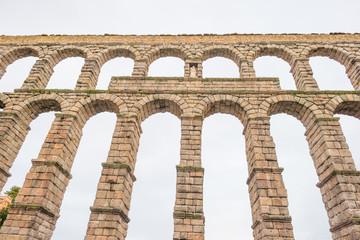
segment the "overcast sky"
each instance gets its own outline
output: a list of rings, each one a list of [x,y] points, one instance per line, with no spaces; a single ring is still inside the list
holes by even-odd
[[[64,34],[117,34],[248,33],[300,33],[359,32],[360,4],[359,0],[320,0],[316,1],[262,0],[228,0],[168,1],[162,0],[148,1],[82,0],[74,1],[64,0],[60,3],[47,0],[14,0],[2,2],[0,35]],[[204,201],[207,240],[230,239],[252,239],[250,206],[246,182],[247,174],[243,128],[239,120],[229,115],[217,114],[204,119],[202,146],[202,161],[205,168]],[[142,125],[143,130],[135,173],[137,180],[134,185],[127,240],[142,240],[171,239],[173,231],[172,213],[174,208],[176,175],[175,167],[179,162],[180,134],[180,120],[173,115],[167,113],[150,116]],[[291,116],[280,114],[271,117],[271,133],[274,138],[280,166],[285,168],[283,175],[289,198],[289,204],[296,239],[314,240],[331,238],[326,214],[319,190],[315,185],[318,181],[304,134],[304,128],[300,122]],[[106,160],[116,119],[115,114],[103,113],[92,117],[85,126],[83,135],[72,170],[73,178],[69,183],[53,240],[83,239],[101,170],[101,163]],[[39,151],[54,118],[54,113],[44,113],[32,122],[30,131],[11,171],[13,176],[3,189],[7,190],[14,185],[21,186],[31,165],[30,160],[37,157]],[[314,75],[321,89],[353,89],[342,65],[327,58],[316,57],[311,59]],[[294,80],[289,72],[290,66],[285,62],[274,57],[263,57],[255,61],[256,76],[280,77],[282,89],[295,89]],[[57,66],[47,88],[73,88],[83,63],[82,58],[73,58],[62,61]],[[10,91],[21,86],[36,59],[28,58],[17,61],[7,68],[7,72],[0,81],[0,91]],[[125,76],[131,74],[133,63],[130,59],[119,58],[109,62],[102,68],[98,89],[106,89],[111,76]],[[238,67],[228,59],[214,58],[204,62],[204,77],[238,77]],[[183,76],[183,61],[175,58],[158,59],[150,66],[149,76]],[[341,116],[341,124],[358,167],[360,151],[357,145],[360,134],[360,122],[354,118]]]

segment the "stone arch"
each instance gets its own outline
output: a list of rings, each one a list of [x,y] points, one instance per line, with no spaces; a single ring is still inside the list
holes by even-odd
[[[181,119],[181,117],[184,112],[188,112],[189,107],[186,101],[180,97],[176,95],[168,94],[158,94],[154,95],[150,95],[143,98],[138,101],[134,106],[134,112],[136,116],[138,116],[140,123],[150,116],[156,113],[165,112],[169,112]]]
[[[332,116],[336,114],[343,114],[355,117],[356,118],[360,119],[360,96],[352,94],[347,94],[345,95],[340,95],[336,96],[333,98],[326,104],[325,109],[328,115]]]
[[[68,114],[75,116],[82,126],[86,123],[89,118],[99,113],[104,112],[112,112],[116,114],[124,114],[128,113],[128,109],[126,103],[120,98],[111,94],[106,93],[102,94],[96,94],[80,100],[73,106],[68,110],[63,113]]]
[[[279,45],[269,45],[261,46],[261,45],[249,53],[248,57],[253,61],[255,60],[259,57],[266,56],[274,56],[279,58],[283,60],[289,64],[291,67],[293,62],[297,55],[295,51],[292,50],[285,46]]]
[[[123,46],[121,47],[114,47],[108,48],[96,54],[95,59],[98,61],[100,69],[102,65],[103,65],[108,61],[117,57],[125,57],[133,59],[134,61],[140,58],[140,52],[138,51],[134,48],[130,46]]]
[[[58,63],[60,61],[70,57],[81,57],[86,59],[87,58],[92,56],[92,55],[91,51],[87,48],[80,47],[76,46],[69,46],[65,47],[57,48],[52,49],[45,58],[48,58],[50,61],[50,57],[54,62]]]
[[[120,57],[124,57],[133,59],[135,63],[135,61],[140,58],[140,54],[137,50],[132,47],[128,46],[125,46],[121,47],[114,47],[108,48],[100,52],[93,57],[94,58],[85,59],[85,63],[81,71],[81,74],[79,79],[86,77],[86,76],[89,71],[90,68],[91,70],[91,76],[87,76],[89,77],[94,81],[94,85],[96,86],[98,82],[98,80],[102,66],[107,62],[115,58]]]
[[[299,70],[303,70],[303,67],[299,67],[296,59],[298,59],[298,54],[293,50],[284,45],[260,45],[249,52],[247,59],[251,62],[255,61],[257,58],[267,56],[276,57],[280,59],[285,61],[290,67],[293,78],[298,89],[304,90],[309,86],[308,80],[310,83],[311,87],[317,88],[316,84],[312,83],[312,74],[309,81],[308,77],[304,77],[304,74],[299,74]]]
[[[303,54],[308,58],[316,56],[320,56],[327,57],[336,61],[343,65],[347,68],[347,66],[351,61],[353,57],[350,53],[346,51],[346,50],[336,46],[320,46],[316,45],[318,46],[314,46],[304,49]]]
[[[240,62],[243,57],[243,56],[240,51],[239,51],[233,47],[229,46],[212,46],[205,48],[202,53],[201,58],[203,62],[207,60],[208,59],[215,57],[223,57],[232,60],[240,69]]]
[[[40,57],[44,55],[44,54],[41,48],[34,46],[25,46],[21,47],[18,47],[12,48],[0,55],[0,80],[1,78],[5,72],[6,68],[15,61],[25,57]]]
[[[305,127],[311,122],[315,121],[316,118],[326,117],[320,109],[313,103],[303,98],[297,96],[289,95],[279,95],[270,97],[265,100],[260,104],[259,115],[262,116],[269,116],[280,113],[285,113],[295,117],[302,122]]]
[[[86,48],[74,46],[66,46],[68,47],[54,48],[50,48],[46,55],[40,58],[35,64],[31,70],[29,77],[25,81],[22,88],[44,88],[47,86],[50,79],[54,71],[54,68],[58,63],[67,58],[74,57],[81,57],[85,59],[93,55],[90,50]]]
[[[250,103],[242,98],[237,97],[229,95],[215,95],[211,96],[208,96],[202,99],[196,106],[194,110],[197,114],[201,114],[204,119],[209,116],[213,114],[218,113],[230,114],[236,117],[244,124],[246,123],[248,118],[255,117],[255,111]]]
[[[155,61],[160,58],[167,57],[176,57],[181,59],[185,61],[186,58],[190,58],[191,57],[191,53],[187,50],[179,46],[165,45],[164,46],[156,47],[153,48],[146,53],[145,54],[143,58],[146,63],[146,73],[147,73],[151,64]]]
[[[355,89],[357,89],[360,83],[359,84],[359,79],[358,75],[355,70],[351,71],[351,68],[358,69],[360,65],[357,65],[355,60],[355,56],[348,52],[344,49],[340,47],[336,46],[312,46],[314,47],[307,48],[303,53],[306,57],[307,58],[318,56],[323,57],[327,57],[331,59],[336,61],[345,67],[347,75]]]
[[[85,59],[89,58],[92,54],[87,48],[78,47],[74,46],[69,46],[67,47],[63,47],[59,49],[54,49],[47,54],[44,58],[44,60],[48,62],[48,67],[50,68],[49,70],[53,71],[53,69],[58,63],[67,58],[74,57],[81,57]]]
[[[15,111],[24,122],[29,125],[31,121],[35,119],[39,114],[46,112],[52,111],[56,111],[61,112],[68,107],[69,103],[64,98],[54,93],[49,94],[45,94],[35,96],[20,103],[18,106],[14,107]]]

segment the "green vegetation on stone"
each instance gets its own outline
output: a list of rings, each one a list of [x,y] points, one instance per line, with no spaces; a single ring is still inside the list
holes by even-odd
[[[6,195],[10,196],[11,200],[11,204],[13,204],[15,201],[15,199],[19,192],[20,188],[21,187],[16,186],[12,186],[10,190],[5,192]],[[10,205],[8,205],[8,206],[0,210],[0,229],[2,226],[6,219],[8,214],[8,210],[10,209]]]

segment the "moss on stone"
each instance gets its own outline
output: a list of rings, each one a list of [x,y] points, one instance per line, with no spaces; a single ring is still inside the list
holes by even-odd
[[[176,166],[177,169],[183,172],[204,172],[204,168],[200,167],[190,166],[178,166],[180,165]]]
[[[121,114],[117,114],[117,117],[120,118],[127,118],[125,119],[133,118],[137,120],[138,120],[138,116],[136,115],[129,115]]]

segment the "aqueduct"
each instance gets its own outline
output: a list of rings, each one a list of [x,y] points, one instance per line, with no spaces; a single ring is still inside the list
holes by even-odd
[[[91,214],[85,239],[126,239],[132,187],[135,180],[134,172],[142,122],[151,115],[160,112],[171,112],[181,120],[181,142],[180,161],[177,168],[176,200],[173,215],[175,240],[200,240],[204,238],[203,185],[204,170],[201,163],[201,135],[203,119],[215,113],[224,113],[236,116],[244,124],[248,169],[248,186],[251,205],[254,239],[293,239],[293,229],[287,203],[287,194],[282,178],[283,169],[278,166],[274,145],[270,132],[270,116],[277,113],[286,113],[299,119],[306,128],[306,136],[319,180],[318,184],[328,216],[333,239],[360,240],[360,175],[355,166],[338,121],[333,115],[339,113],[360,118],[360,34],[332,34],[244,35],[230,34],[226,35],[179,35],[137,36],[133,35],[77,36],[46,35],[36,36],[0,36],[0,78],[4,74],[8,65],[23,57],[34,56],[39,57],[21,88],[9,93],[0,93],[0,149],[0,180],[2,188],[9,177],[9,171],[29,129],[30,122],[43,112],[58,110],[55,119],[37,158],[32,160],[32,167],[0,232],[0,239],[50,239],[56,224],[65,190],[71,178],[71,169],[76,151],[82,135],[82,128],[88,119],[98,113],[106,111],[118,114],[116,126],[107,160],[102,164],[103,168]],[[310,56],[327,56],[343,64],[354,88],[354,91],[320,91],[312,73],[309,61]],[[277,78],[256,78],[252,62],[259,56],[276,56],[289,63],[297,88],[292,91],[281,89]],[[45,89],[55,65],[66,58],[75,56],[83,57],[85,62],[75,88],[70,90]],[[107,90],[95,90],[101,66],[115,57],[129,57],[135,61],[132,77],[113,77]],[[217,56],[229,58],[239,66],[239,79],[202,79],[202,61]],[[182,58],[185,63],[184,77],[147,77],[149,65],[155,60],[167,56]]]

